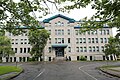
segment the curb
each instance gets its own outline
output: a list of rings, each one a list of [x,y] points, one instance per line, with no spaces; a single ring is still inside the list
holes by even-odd
[[[116,71],[106,69],[100,68],[98,69],[103,72],[112,76],[120,78],[120,75],[115,74]]]
[[[23,68],[21,71],[22,72],[19,72],[15,74],[12,75],[12,74],[5,77],[1,79],[0,80],[8,80],[12,79],[16,77],[25,71],[24,70]]]

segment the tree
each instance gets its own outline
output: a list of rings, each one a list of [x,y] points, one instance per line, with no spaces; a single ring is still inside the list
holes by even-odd
[[[112,55],[113,54],[115,60],[117,60],[116,57],[119,57],[120,53],[119,51],[120,49],[120,44],[118,40],[118,39],[111,37],[110,36],[108,44],[105,45],[105,49],[104,52],[107,58],[108,55]]]
[[[43,30],[36,30],[38,29],[35,30],[33,29],[29,31],[29,36],[28,34],[29,41],[32,47],[30,54],[34,57],[40,57],[40,59],[42,55],[45,55],[43,54],[42,54],[45,47],[47,43],[47,41],[49,37],[50,34],[46,31],[48,30],[41,29]]]
[[[5,56],[9,57],[9,55],[14,55],[14,53],[11,47],[11,41],[8,37],[4,36],[4,32],[0,31],[0,57],[2,58],[3,57],[7,57]]]

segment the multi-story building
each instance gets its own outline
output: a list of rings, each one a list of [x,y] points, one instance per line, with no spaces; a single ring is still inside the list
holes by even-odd
[[[112,28],[110,28],[106,26],[104,28],[93,31],[88,31],[84,33],[80,33],[79,29],[81,28],[80,23],[81,25],[81,21],[75,21],[75,20],[68,17],[64,16],[60,14],[58,14],[42,21],[42,23],[41,23],[43,27],[44,28],[50,32],[50,36],[48,40],[47,44],[44,50],[44,57],[45,61],[53,61],[51,60],[62,58],[60,59],[68,58],[72,60],[79,60],[81,56],[85,57],[88,60],[104,60],[106,59],[104,55],[103,50],[105,49],[104,45],[108,43],[108,39],[111,35],[112,37]],[[12,62],[19,61],[17,62],[26,61],[32,56],[29,53],[31,48],[32,48],[28,40],[27,33],[19,35],[20,36],[14,36],[10,33],[6,32],[6,36],[10,37],[12,41],[12,48],[15,52],[15,56],[11,56],[9,60]],[[9,59],[6,58],[3,58],[4,63],[5,62]],[[113,59],[113,57],[111,56],[109,56],[109,59]],[[38,60],[40,60],[39,57]]]

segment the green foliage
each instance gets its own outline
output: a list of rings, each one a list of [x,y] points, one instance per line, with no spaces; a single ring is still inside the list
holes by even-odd
[[[30,54],[35,57],[41,57],[45,46],[46,46],[47,42],[48,39],[50,34],[46,31],[48,30],[41,29],[43,30],[30,30],[29,32],[29,36],[28,34],[29,41],[32,47]]]
[[[0,57],[9,56],[9,55],[13,55],[14,53],[11,47],[11,41],[8,37],[4,36],[2,32],[0,32]],[[2,35],[1,36],[1,34],[2,34]]]
[[[80,56],[80,60],[82,61],[86,61],[87,60],[84,56]]]
[[[19,67],[13,66],[0,66],[0,75],[1,75],[12,72],[21,72],[23,70]]]
[[[113,54],[115,59],[116,59],[115,56],[116,54],[117,58],[120,54],[119,50],[120,52],[120,41],[119,43],[120,40],[117,38],[110,37],[109,40],[108,44],[105,45],[105,50],[102,52],[104,52],[106,56],[111,55]]]

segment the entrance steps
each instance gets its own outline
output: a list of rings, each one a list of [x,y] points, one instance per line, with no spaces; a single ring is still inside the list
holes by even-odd
[[[65,57],[57,57],[53,60],[56,62],[61,61],[65,61],[66,60]]]

